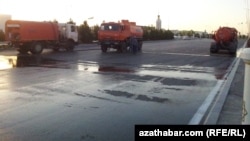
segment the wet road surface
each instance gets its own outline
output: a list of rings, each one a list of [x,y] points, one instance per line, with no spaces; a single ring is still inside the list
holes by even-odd
[[[168,41],[148,42],[144,43],[142,52],[137,54],[124,53],[122,54],[112,50],[106,53],[102,53],[100,49],[92,50],[88,50],[80,46],[73,52],[53,52],[49,50],[38,56],[30,55],[18,55],[14,50],[1,51],[0,80],[0,140],[18,141],[23,140],[27,141],[31,140],[42,141],[46,140],[75,141],[79,140],[90,141],[108,140],[111,141],[123,141],[134,140],[134,124],[188,124],[198,109],[215,86],[218,80],[222,79],[234,58],[224,52],[214,55],[209,54],[210,39],[203,40],[190,40]],[[243,44],[242,40],[239,46]]]

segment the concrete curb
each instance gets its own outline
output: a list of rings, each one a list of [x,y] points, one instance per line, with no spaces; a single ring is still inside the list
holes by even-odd
[[[237,56],[231,64],[227,71],[227,73],[222,80],[219,80],[214,88],[207,97],[203,103],[199,108],[190,121],[189,124],[190,125],[205,124],[205,125],[212,124],[217,124],[217,122],[218,120],[224,104],[227,97],[233,80],[239,65],[240,60]],[[246,44],[246,41],[245,43],[242,48],[245,48]]]
[[[221,89],[219,90],[217,95],[218,95],[214,101],[214,104],[212,105],[210,110],[207,116],[206,115],[206,119],[204,119],[203,124],[217,124],[217,122],[219,118],[221,112],[224,104],[227,97],[233,80],[239,65],[240,59],[238,58],[236,58],[232,63],[229,69],[229,71],[224,79],[224,81],[221,86]]]

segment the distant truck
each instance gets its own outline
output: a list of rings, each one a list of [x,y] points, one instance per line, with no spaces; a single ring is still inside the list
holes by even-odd
[[[238,43],[238,38],[237,34],[238,32],[235,28],[231,27],[220,27],[217,31],[216,30],[212,36],[212,37],[214,40],[215,41],[211,43],[210,50],[211,53],[216,53],[220,51],[218,50],[228,50],[230,54],[235,55],[237,51]]]
[[[98,41],[101,47],[102,52],[107,52],[107,49],[110,48],[117,49],[117,51],[121,52],[125,52],[128,50],[130,37],[132,37],[136,39],[139,44],[139,50],[143,49],[142,48],[143,40],[143,31],[142,27],[138,26],[137,26],[135,22],[131,22],[127,20],[121,20],[121,22],[106,22],[101,24],[98,33]]]
[[[6,41],[8,41],[12,46],[16,47],[19,52],[22,53],[28,53],[29,51],[33,54],[41,54],[44,48],[51,48],[56,51],[57,51],[61,48],[63,48],[69,51],[73,50],[78,41],[78,33],[77,28],[75,24],[67,23],[61,24],[63,23],[49,22],[25,21],[19,20],[18,20],[8,20],[5,24],[5,35]]]

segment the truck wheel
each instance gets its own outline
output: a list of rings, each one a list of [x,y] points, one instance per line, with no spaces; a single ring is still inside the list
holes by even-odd
[[[123,42],[120,47],[120,52],[127,52],[127,46],[125,42]]]
[[[53,45],[53,51],[57,52],[58,51],[60,50],[60,46],[59,45],[55,45],[54,47]]]
[[[28,49],[24,47],[20,47],[17,51],[21,54],[27,54],[29,50]]]
[[[107,47],[105,46],[101,46],[101,49],[103,53],[106,53],[107,51]]]
[[[229,46],[229,53],[234,56],[236,55],[237,49],[237,43],[230,43]]]
[[[43,50],[43,44],[40,42],[35,42],[31,44],[31,48],[30,52],[33,54],[41,54]]]
[[[211,43],[210,49],[210,53],[217,53],[219,50],[216,44],[217,43],[212,42],[214,43]]]
[[[66,46],[66,50],[69,51],[73,51],[74,49],[75,44],[74,43],[73,41],[67,41]]]

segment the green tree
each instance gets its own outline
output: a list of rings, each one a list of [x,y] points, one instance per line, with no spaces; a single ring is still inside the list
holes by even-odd
[[[143,39],[146,40],[165,40],[174,39],[174,35],[172,31],[168,30],[162,30],[164,29],[158,30],[154,27],[152,26],[146,26],[141,28],[143,28]]]
[[[99,26],[97,25],[95,25],[92,30],[92,34],[93,40],[98,40],[98,34]]]
[[[174,33],[172,31],[168,30],[167,29],[164,33],[165,39],[172,40],[170,39],[174,39]]]
[[[146,40],[152,40],[152,33],[150,33],[156,29],[152,26],[144,26],[142,27],[143,31],[143,39]]]
[[[92,35],[91,29],[88,24],[87,21],[84,21],[83,24],[80,25],[78,29],[79,36],[79,40],[84,43],[88,43],[92,42],[93,38],[93,33]]]
[[[196,33],[192,30],[188,31],[187,32],[187,36],[189,36],[190,37],[194,35]]]
[[[200,38],[200,34],[199,33],[195,33],[194,35],[196,38]]]

